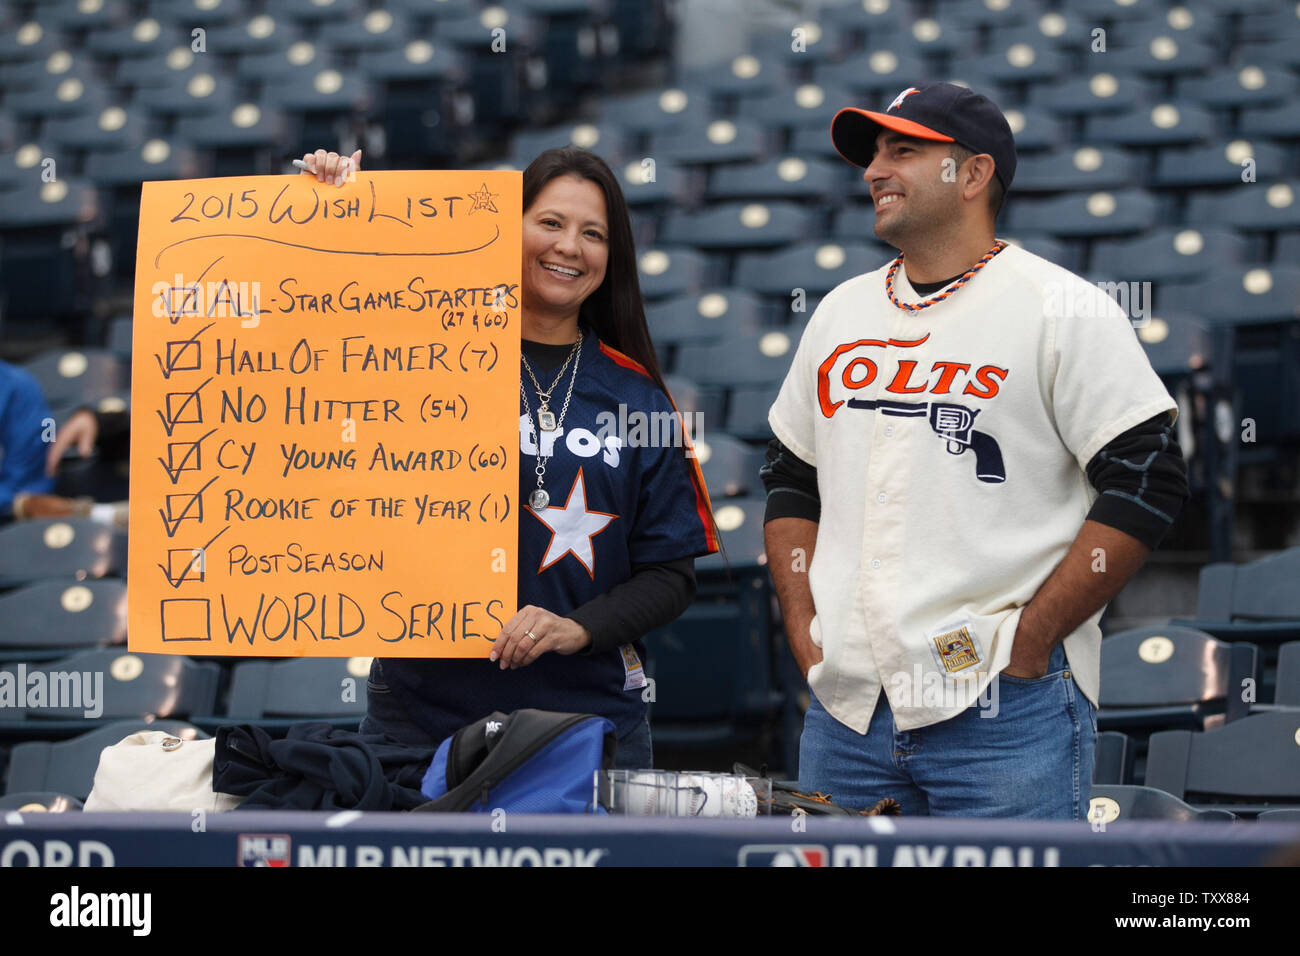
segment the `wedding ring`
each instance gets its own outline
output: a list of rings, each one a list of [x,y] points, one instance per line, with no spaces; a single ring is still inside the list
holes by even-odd
[[[525,636],[529,637],[535,645],[537,643],[538,639],[531,630],[525,631]]]

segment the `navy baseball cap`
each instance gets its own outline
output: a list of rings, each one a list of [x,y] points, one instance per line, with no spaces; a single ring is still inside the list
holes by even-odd
[[[832,142],[841,156],[857,166],[868,167],[874,156],[876,138],[883,127],[911,137],[942,142],[954,142],[975,152],[989,154],[995,161],[995,174],[1005,190],[1009,190],[1016,168],[1016,152],[1013,134],[1003,114],[991,100],[966,88],[948,83],[937,83],[918,87],[909,87],[900,92],[882,113],[849,107],[841,109],[831,123]]]

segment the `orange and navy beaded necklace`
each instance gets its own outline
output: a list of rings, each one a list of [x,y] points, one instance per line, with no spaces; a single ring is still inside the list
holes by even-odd
[[[904,254],[900,253],[891,265],[887,274],[885,286],[887,294],[894,305],[901,309],[909,311],[918,311],[943,300],[955,293],[1000,252],[1008,245],[1005,241],[997,240],[994,246],[979,259],[976,264],[949,287],[933,297],[915,304],[901,302],[896,296],[893,290],[893,278],[903,261]]]

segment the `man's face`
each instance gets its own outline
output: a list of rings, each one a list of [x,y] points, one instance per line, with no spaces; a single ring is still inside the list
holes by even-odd
[[[959,218],[959,204],[956,168],[950,161],[948,181],[944,181],[945,159],[949,158],[947,143],[914,138],[883,129],[877,137],[874,158],[863,174],[870,188],[876,214],[874,235],[900,249],[955,226]]]

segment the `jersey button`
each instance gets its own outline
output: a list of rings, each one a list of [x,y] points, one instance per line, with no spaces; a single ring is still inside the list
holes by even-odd
[[[878,559],[873,559],[871,562],[871,567],[874,569],[878,569],[882,567],[882,562]]]
[[[876,498],[877,502],[883,504],[887,499],[887,495],[884,493],[879,493]]]
[[[891,425],[885,427],[884,432],[885,437],[892,437],[894,433],[894,427]]]

